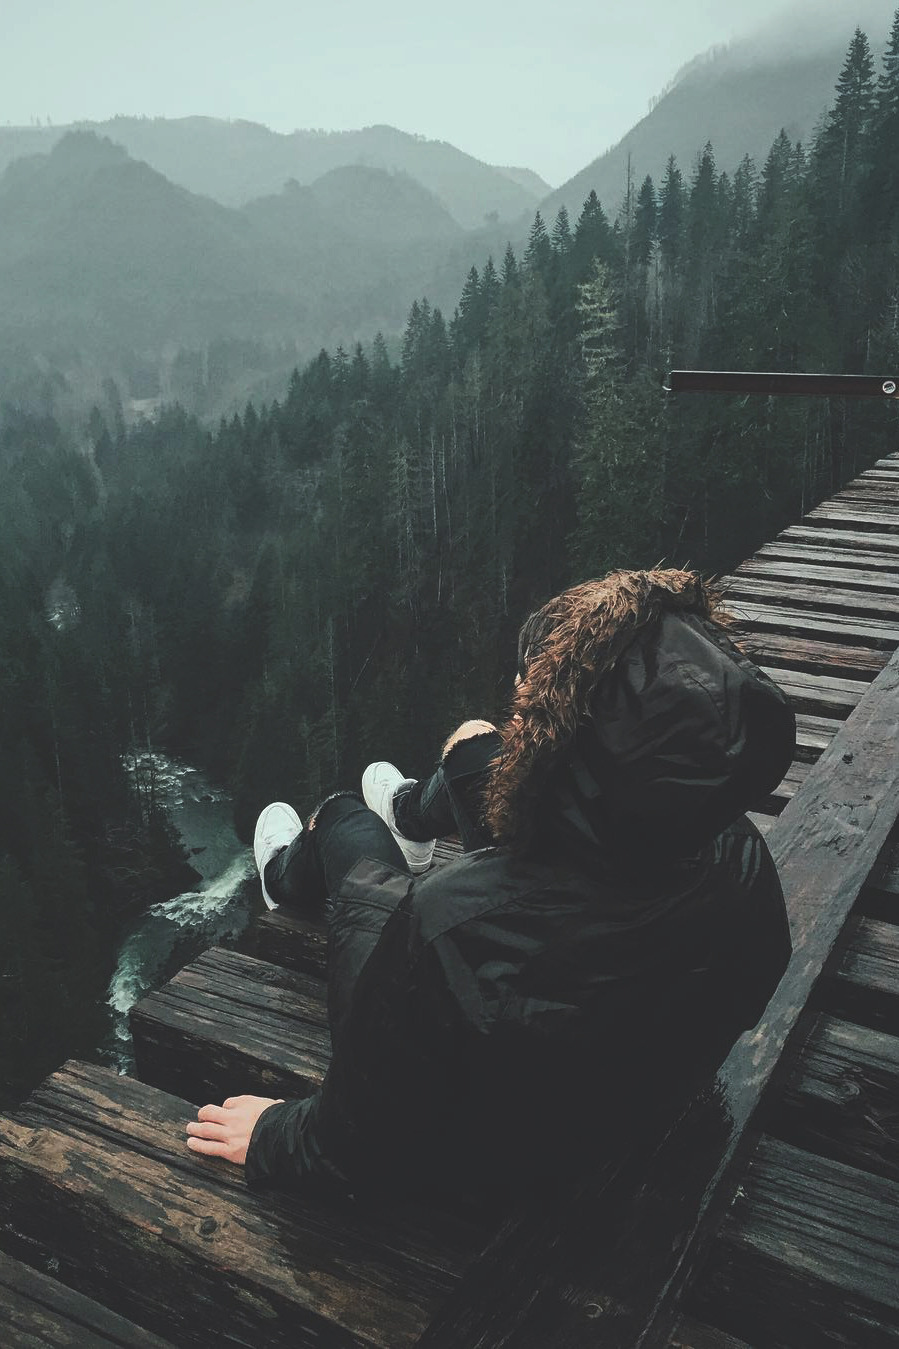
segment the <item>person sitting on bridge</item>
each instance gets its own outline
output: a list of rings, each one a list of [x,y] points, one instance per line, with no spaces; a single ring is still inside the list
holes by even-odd
[[[744,814],[777,787],[793,757],[796,720],[779,688],[732,644],[720,600],[695,572],[661,570],[621,572],[565,590],[523,624],[510,717],[498,731],[488,722],[468,722],[449,738],[434,775],[416,782],[385,762],[365,770],[363,794],[337,793],[316,809],[304,828],[290,806],[275,802],[260,815],[254,848],[267,904],[327,919],[331,1063],[321,1089],[299,1101],[279,1101],[244,1095],[203,1107],[188,1128],[191,1148],[244,1164],[250,1184],[336,1188],[356,1195],[411,1195],[448,1203],[506,1201],[524,1188],[549,1186],[624,1140],[665,1101],[708,1080],[740,1034],[757,1023],[789,960],[790,937],[779,879],[764,839]],[[459,835],[464,850],[456,860],[429,870],[436,836]]]

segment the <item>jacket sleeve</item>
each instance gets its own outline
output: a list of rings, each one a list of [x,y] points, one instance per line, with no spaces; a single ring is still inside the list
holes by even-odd
[[[268,1108],[258,1119],[251,1138],[246,1160],[245,1178],[251,1186],[276,1185],[283,1187],[291,1186],[306,1178],[310,1185],[321,1184],[347,1188],[347,1178],[329,1157],[327,1151],[327,1140],[322,1138],[319,1118],[324,1087],[311,1096],[302,1100],[285,1102]]]
[[[348,954],[347,968],[352,987],[335,989],[334,981],[341,978],[339,936],[336,962],[332,957],[330,1003],[332,1024],[339,1005],[338,1026],[332,1025],[332,1058],[322,1087],[307,1099],[274,1105],[261,1114],[251,1137],[246,1162],[246,1179],[250,1185],[354,1190],[378,1172],[381,1154],[395,1150],[407,1113],[404,1098],[416,1076],[419,1052],[415,1030],[414,995],[415,961],[410,948],[414,922],[406,899],[389,914],[379,934],[371,937],[372,949],[359,970],[358,947]],[[347,926],[358,930],[359,907]],[[353,898],[350,884],[348,902]]]

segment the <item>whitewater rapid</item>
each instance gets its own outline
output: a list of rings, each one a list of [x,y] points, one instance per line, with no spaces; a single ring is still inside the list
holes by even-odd
[[[256,879],[252,852],[239,841],[232,828],[230,799],[190,766],[154,752],[129,757],[128,768],[136,782],[152,775],[154,793],[179,833],[192,865],[201,877],[196,888],[155,905],[140,915],[121,943],[107,998],[112,1021],[108,1043],[102,1047],[104,1056],[123,1073],[134,1067],[127,1016],[135,1002],[167,981],[178,969],[212,944],[235,942],[245,929],[256,900]]]

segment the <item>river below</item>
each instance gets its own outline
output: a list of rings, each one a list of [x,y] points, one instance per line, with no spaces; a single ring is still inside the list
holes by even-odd
[[[257,903],[258,884],[251,850],[243,845],[234,833],[230,798],[189,765],[156,753],[138,756],[131,767],[133,772],[153,773],[155,793],[182,840],[192,866],[201,875],[196,887],[146,910],[123,937],[107,995],[112,1024],[102,1055],[123,1073],[133,1069],[133,1058],[127,1013],[138,1000],[170,979],[180,968],[212,944],[233,944],[243,932]]]

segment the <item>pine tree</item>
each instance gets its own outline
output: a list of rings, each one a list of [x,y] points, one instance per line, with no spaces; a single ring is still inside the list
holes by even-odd
[[[558,212],[554,223],[551,240],[553,250],[558,257],[565,258],[573,247],[573,238],[570,226],[569,214],[565,205],[563,203]]]
[[[510,241],[506,247],[503,260],[502,275],[502,283],[504,287],[515,286],[519,285],[519,267]]]
[[[867,37],[860,29],[856,28],[837,82],[835,103],[827,118],[822,132],[815,147],[816,169],[819,195],[829,194],[838,218],[843,216],[848,207],[853,187],[863,174],[867,143],[875,112],[876,94],[873,59]]]
[[[583,281],[593,274],[593,263],[597,259],[610,266],[617,263],[619,252],[611,226],[595,191],[591,191],[585,202],[575,228],[572,251],[573,277],[575,282]]]
[[[896,11],[883,57],[882,71],[878,80],[872,121],[870,165],[863,184],[860,215],[868,237],[879,235],[882,239],[899,220],[899,163],[896,158],[899,141],[899,10]]]
[[[670,270],[675,268],[680,260],[683,244],[685,221],[685,193],[682,175],[672,154],[667,162],[659,197],[658,222],[658,235],[662,260],[665,266]]]
[[[498,301],[502,284],[496,270],[492,254],[485,264],[481,279],[481,304],[483,323],[487,321]]]
[[[528,243],[524,255],[524,266],[532,272],[548,276],[552,261],[552,245],[539,209],[535,216],[529,235]]]
[[[461,366],[470,352],[477,347],[483,335],[485,320],[485,307],[480,276],[476,267],[472,266],[469,271],[452,324],[452,341],[457,362]]]
[[[647,174],[639,190],[634,215],[634,223],[631,244],[632,261],[643,268],[647,266],[657,239],[658,219],[658,206],[652,177]]]

